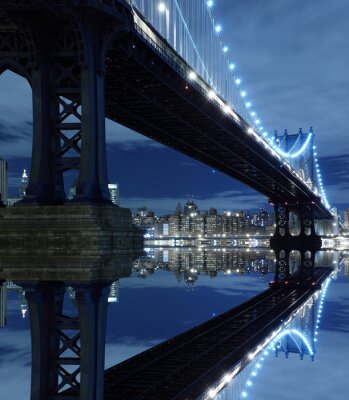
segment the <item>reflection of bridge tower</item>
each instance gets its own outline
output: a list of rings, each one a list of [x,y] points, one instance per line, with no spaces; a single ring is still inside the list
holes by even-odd
[[[280,352],[284,352],[287,358],[290,353],[299,354],[302,360],[305,355],[310,355],[313,360],[315,353],[315,305],[314,301],[312,301],[305,306],[300,314],[296,317],[285,331],[285,335],[280,335],[279,341],[275,348],[276,356]]]
[[[29,307],[32,339],[32,379],[31,398],[41,400],[56,398],[62,396],[71,399],[79,399],[94,400],[103,398],[105,329],[108,298],[110,289],[107,283],[97,282],[72,284],[75,294],[75,300],[78,310],[78,317],[70,317],[63,315],[62,311],[65,288],[63,284],[43,281],[39,283],[17,282],[20,286],[24,287]]]

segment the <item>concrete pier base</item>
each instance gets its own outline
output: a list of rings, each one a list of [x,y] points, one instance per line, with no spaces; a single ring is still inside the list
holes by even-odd
[[[130,210],[112,205],[96,205],[66,204],[55,206],[39,206],[35,205],[17,206],[0,209],[0,255],[13,254],[41,254],[50,255],[68,254],[93,255],[110,253],[121,254],[142,246],[142,233],[132,227],[132,216]]]
[[[30,205],[0,209],[0,274],[4,279],[21,280],[25,274],[29,280],[38,279],[48,281],[67,281],[80,275],[80,280],[108,279],[112,276],[123,276],[128,275],[132,258],[140,254],[143,249],[143,232],[132,226],[132,218],[130,210],[111,205],[87,205],[67,204],[58,206],[42,206]]]

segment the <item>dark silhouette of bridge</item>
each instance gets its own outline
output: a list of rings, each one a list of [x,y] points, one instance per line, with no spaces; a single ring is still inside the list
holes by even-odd
[[[259,353],[264,349],[275,331],[286,321],[309,299],[333,270],[326,268],[316,270],[313,284],[307,287],[289,287],[285,285],[273,287],[239,306],[212,319],[196,327],[131,358],[107,370],[105,376],[105,399],[133,400],[138,399],[150,400],[157,399],[171,400],[178,399],[197,399],[207,391],[228,372],[237,368],[240,372]]]

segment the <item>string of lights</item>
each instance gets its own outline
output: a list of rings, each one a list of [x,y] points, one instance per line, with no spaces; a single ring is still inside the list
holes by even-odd
[[[318,185],[315,185],[300,174],[294,166],[294,160],[303,155],[307,150],[313,134],[310,134],[304,144],[294,152],[285,152],[274,142],[274,138],[264,129],[261,119],[256,111],[252,109],[252,103],[246,90],[242,87],[243,81],[236,73],[236,64],[231,58],[229,48],[224,39],[224,28],[222,24],[216,21],[214,14],[215,0],[198,0],[194,1],[180,0],[132,0],[135,6],[151,23],[170,44],[188,63],[193,69],[188,71],[187,78],[192,84],[199,84],[207,93],[208,98],[218,106],[224,114],[232,118],[241,125],[245,127],[245,131],[268,150],[273,156],[279,159],[281,167],[285,167],[311,190],[320,194],[323,203],[326,207],[330,208],[323,185],[318,159],[315,159],[315,167]]]
[[[258,131],[262,132],[262,136],[268,141],[272,148],[276,150],[278,154],[285,158],[287,163],[290,164],[292,159],[302,156],[307,149],[310,143],[313,136],[313,132],[309,132],[308,136],[306,140],[299,150],[293,153],[291,152],[285,152],[278,146],[274,143],[273,138],[269,138],[269,133],[265,131],[263,126],[260,126],[261,122],[256,112],[257,111],[250,111],[250,115],[253,117],[253,121],[256,126]],[[327,198],[323,185],[319,164],[317,157],[315,159],[315,168],[317,175],[317,180],[320,188],[320,192],[322,200],[326,208],[330,209],[330,205]],[[214,26],[217,33],[221,34],[223,29],[221,24],[215,24],[212,9],[214,5],[214,0],[205,0]],[[245,104],[246,108],[250,108],[252,104],[246,97],[248,93],[240,87],[240,92],[241,96],[245,99]],[[227,63],[230,70],[235,70],[236,64],[232,62],[230,62],[227,57]],[[227,54],[228,47],[223,45],[223,39],[221,42],[223,52]],[[241,82],[241,78],[235,77],[235,83],[239,86]],[[314,155],[316,156],[316,152]]]
[[[256,361],[255,366],[246,382],[245,388],[241,393],[241,398],[248,398],[249,390],[253,384],[253,379],[256,378],[258,373],[262,366],[263,361],[265,361],[265,357],[267,356],[277,349],[278,342],[280,342],[282,338],[288,335],[292,338],[297,335],[303,342],[307,349],[310,356],[314,357],[314,351],[307,337],[300,331],[296,329],[290,329],[285,329],[277,335],[268,347],[263,353],[261,357]],[[317,337],[319,332],[319,326],[323,310],[323,305],[331,278],[329,277],[325,282],[321,292],[319,307],[316,318],[315,333]],[[315,336],[314,340],[316,342],[319,340]]]

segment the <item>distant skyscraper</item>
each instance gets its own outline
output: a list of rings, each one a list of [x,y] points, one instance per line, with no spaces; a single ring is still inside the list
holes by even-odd
[[[119,282],[118,280],[114,282],[113,282],[110,287],[110,292],[108,298],[108,303],[117,303],[119,299]]]
[[[7,287],[4,283],[4,285],[0,284],[0,328],[4,328],[6,326],[7,314]]]
[[[0,158],[0,203],[2,202],[7,205],[8,189],[8,165],[7,161]]]
[[[349,228],[349,209],[345,209],[344,214],[344,224],[345,228]]]
[[[108,184],[108,187],[110,195],[110,199],[114,205],[119,205],[119,185],[117,184]]]
[[[24,198],[26,194],[26,190],[28,185],[28,178],[27,173],[25,168],[23,171],[20,187],[19,185],[19,197]]]

